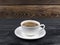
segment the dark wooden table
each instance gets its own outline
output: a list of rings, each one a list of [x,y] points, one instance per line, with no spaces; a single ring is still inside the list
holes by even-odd
[[[42,23],[40,24],[45,24],[46,25],[46,29],[45,27],[47,33],[46,36],[40,39],[34,40],[24,40],[19,38],[15,36],[14,32],[15,28],[18,28],[16,27],[20,26],[20,22],[24,20],[27,20],[25,19],[0,19],[0,45],[60,45],[60,18],[53,18],[55,19],[51,18],[52,19],[48,18],[42,18],[44,19],[40,18],[42,19],[33,19],[38,21]]]

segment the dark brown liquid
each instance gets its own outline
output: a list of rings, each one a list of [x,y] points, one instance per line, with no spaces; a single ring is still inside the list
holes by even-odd
[[[22,25],[29,27],[34,27],[38,25],[37,23],[31,22],[27,22]]]

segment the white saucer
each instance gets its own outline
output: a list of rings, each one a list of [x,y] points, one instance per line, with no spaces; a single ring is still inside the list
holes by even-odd
[[[44,28],[41,32],[40,30],[40,33],[30,37],[31,36],[26,36],[21,33],[21,27],[17,27],[14,32],[17,37],[24,39],[38,39],[44,37],[46,34],[46,32]]]

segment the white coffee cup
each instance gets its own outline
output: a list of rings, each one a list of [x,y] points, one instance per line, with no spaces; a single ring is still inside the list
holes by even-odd
[[[45,27],[45,25],[43,24],[39,24],[41,23],[35,20],[25,20],[21,22],[22,32],[22,34],[29,36],[31,36],[35,35],[39,33],[39,31],[43,30]],[[31,27],[23,25],[24,23],[28,23],[26,22],[32,22],[38,25],[34,26]],[[42,26],[44,27],[41,27]]]

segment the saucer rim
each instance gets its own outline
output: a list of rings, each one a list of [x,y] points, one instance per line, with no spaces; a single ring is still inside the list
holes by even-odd
[[[38,39],[43,37],[47,34],[46,33],[45,29],[42,30],[44,30],[44,34],[35,38],[30,37],[32,38],[27,38],[27,35],[25,38],[22,36],[16,33],[16,30],[17,32],[18,28],[21,28],[21,26],[18,27],[14,30],[14,34],[19,38],[24,39],[33,40],[34,39]]]

